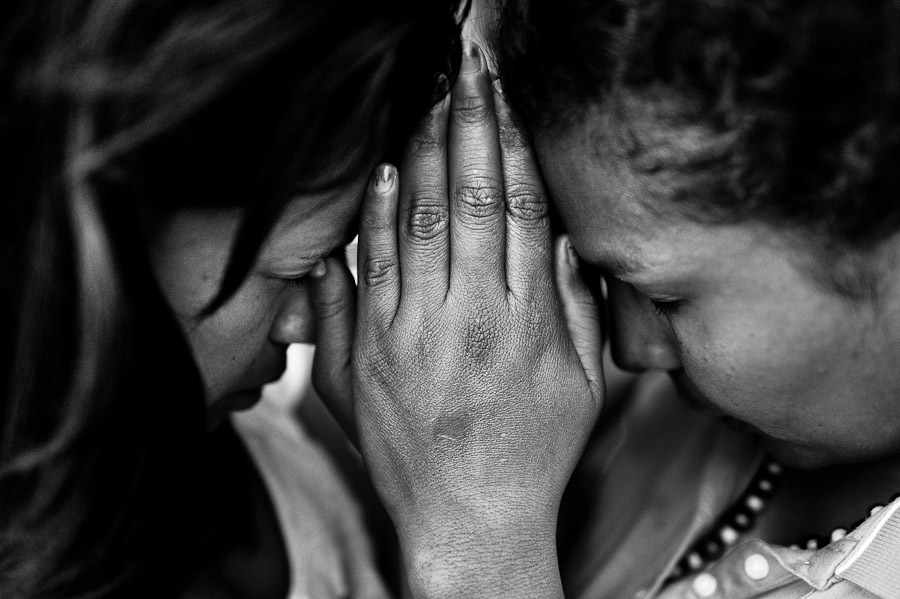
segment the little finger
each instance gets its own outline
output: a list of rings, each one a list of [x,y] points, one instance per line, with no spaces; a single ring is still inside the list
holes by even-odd
[[[567,236],[562,234],[556,244],[556,283],[568,331],[598,407],[602,405],[605,394],[605,386],[603,372],[603,346],[602,313],[595,297],[579,274],[579,260]]]

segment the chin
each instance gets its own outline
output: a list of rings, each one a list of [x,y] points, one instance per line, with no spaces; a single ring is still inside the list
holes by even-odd
[[[819,448],[799,445],[766,437],[762,437],[763,446],[770,454],[785,466],[801,469],[812,470],[837,465],[841,460]]]

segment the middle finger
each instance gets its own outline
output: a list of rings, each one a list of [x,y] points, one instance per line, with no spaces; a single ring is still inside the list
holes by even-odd
[[[449,133],[448,155],[451,227],[451,287],[468,288],[475,282],[481,289],[486,285],[505,288],[505,213],[502,162],[492,89],[488,78],[484,57],[476,44],[469,42],[465,46],[461,70],[452,94]]]

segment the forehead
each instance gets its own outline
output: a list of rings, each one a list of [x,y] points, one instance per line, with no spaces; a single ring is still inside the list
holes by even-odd
[[[637,261],[648,245],[658,241],[663,232],[640,200],[642,189],[639,181],[622,160],[617,160],[609,148],[599,147],[596,137],[581,128],[571,128],[562,133],[541,133],[534,136],[538,158],[553,199],[569,234],[584,259],[594,263],[615,264]],[[590,238],[596,238],[599,243],[586,243]]]
[[[243,212],[238,209],[216,210],[193,209],[181,211],[169,218],[152,237],[150,250],[158,275],[169,283],[194,287],[201,281],[213,284],[219,280],[230,255],[233,243],[242,222]],[[358,181],[333,192],[300,196],[289,202],[268,234],[267,240],[260,249],[258,261],[269,266],[291,268],[304,259],[320,259],[352,235],[356,218],[361,202],[362,181]]]
[[[628,150],[620,145],[615,135],[596,135],[587,127],[574,127],[563,133],[536,133],[535,140],[539,161],[553,199],[576,249],[584,259],[615,274],[639,274],[643,271],[677,273],[707,263],[713,258],[721,259],[725,254],[739,252],[760,241],[760,229],[749,224],[723,226],[700,223],[659,204],[666,201],[666,181],[633,172],[625,156]]]
[[[318,254],[333,248],[342,241],[349,241],[348,237],[352,237],[357,215],[360,210],[365,177],[359,178],[334,191],[303,196],[288,203],[280,217],[271,231],[261,253],[261,259],[302,258],[306,254]]]

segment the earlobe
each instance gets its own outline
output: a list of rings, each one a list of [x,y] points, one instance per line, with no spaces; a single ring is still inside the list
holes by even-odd
[[[669,371],[681,368],[680,352],[670,326],[665,317],[656,312],[645,296],[628,284],[613,278],[607,278],[610,340],[613,359],[619,367],[632,372],[643,372],[649,370]]]

